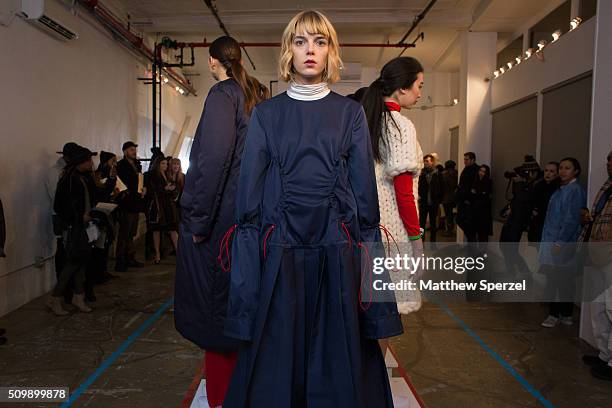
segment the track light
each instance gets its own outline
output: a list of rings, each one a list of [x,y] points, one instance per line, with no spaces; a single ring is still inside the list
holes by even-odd
[[[522,62],[522,58],[519,56],[518,56],[515,58],[516,62],[517,65],[521,63]]]
[[[556,42],[560,37],[562,34],[561,30],[559,29],[552,33],[552,35],[553,41],[551,42]]]
[[[574,17],[570,22],[570,26],[571,30],[573,30],[579,26],[581,24],[582,20],[580,17]]]
[[[506,70],[502,67],[499,68],[500,74],[504,74]]]
[[[169,81],[170,80],[166,77],[163,77],[163,82],[167,84]]]
[[[495,70],[494,73],[494,77],[497,78],[500,76],[500,72],[499,70]]]
[[[182,96],[185,92],[182,88],[179,88],[179,92]]]
[[[458,104],[459,103],[458,99],[453,99],[453,106]]]
[[[511,62],[509,62],[507,63],[508,69],[509,70],[513,68],[513,63]]]
[[[533,48],[529,48],[529,49],[525,51],[525,59],[529,59],[532,55],[534,50]]]
[[[540,51],[546,46],[548,42],[545,40],[543,39],[539,41],[537,45],[538,47],[538,51]]]

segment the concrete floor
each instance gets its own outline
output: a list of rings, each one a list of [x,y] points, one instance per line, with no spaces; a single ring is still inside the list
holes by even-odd
[[[150,407],[178,407],[202,361],[202,352],[175,332],[171,308],[161,312],[160,308],[173,294],[173,262],[169,260],[161,265],[130,271],[96,289],[98,299],[91,314],[72,313],[65,317],[56,317],[44,309],[44,296],[0,319],[0,326],[8,329],[9,343],[0,348],[0,385],[5,386],[69,386],[72,393],[95,372],[99,374],[72,406],[97,408]],[[592,378],[579,359],[586,347],[578,340],[578,325],[547,330],[538,326],[547,313],[546,306],[535,304],[463,304],[447,305],[426,304],[418,313],[404,317],[405,334],[392,340],[401,362],[405,366],[422,398],[429,408],[530,407],[544,406],[526,388],[530,386],[537,390],[555,407],[612,407],[612,384]],[[450,315],[448,309],[530,384],[524,386]],[[146,321],[158,316],[137,338],[131,337]],[[102,372],[101,364],[112,355],[118,358]],[[11,407],[59,406],[59,404],[16,404]],[[126,340],[134,340],[124,351],[120,349]]]

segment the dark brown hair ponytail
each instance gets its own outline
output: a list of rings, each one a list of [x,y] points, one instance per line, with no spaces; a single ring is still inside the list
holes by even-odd
[[[241,88],[245,96],[245,112],[250,115],[254,107],[261,101],[270,97],[269,90],[256,79],[247,74],[241,63],[241,51],[239,43],[231,37],[227,36],[218,37],[210,46],[209,51],[210,56],[218,60],[226,70],[228,76],[234,78]]]

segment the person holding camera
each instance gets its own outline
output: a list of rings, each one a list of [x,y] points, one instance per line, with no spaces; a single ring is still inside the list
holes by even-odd
[[[501,232],[500,239],[500,243],[517,243],[515,244],[502,244],[501,247],[506,265],[508,271],[513,271],[515,267],[518,272],[528,272],[529,269],[525,261],[519,253],[518,241],[520,242],[524,231],[526,231],[530,223],[534,202],[534,197],[533,193],[534,187],[541,174],[541,169],[538,163],[532,155],[526,155],[523,164],[504,174],[508,181],[507,191],[511,191],[512,195],[505,214],[506,218]]]
[[[54,203],[54,210],[60,220],[63,240],[67,256],[66,263],[60,273],[58,281],[52,293],[48,298],[46,304],[54,314],[59,316],[69,314],[61,305],[61,300],[68,284],[72,280],[74,284],[72,303],[80,312],[89,312],[93,310],[85,303],[84,294],[84,286],[87,267],[92,248],[91,239],[93,219],[90,213],[95,204],[95,183],[92,176],[93,170],[93,164],[92,157],[98,154],[79,146],[71,157],[58,182]]]

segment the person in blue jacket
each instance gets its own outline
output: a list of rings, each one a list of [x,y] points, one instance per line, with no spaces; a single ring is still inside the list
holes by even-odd
[[[205,358],[208,398],[210,407],[220,406],[231,375],[239,342],[223,335],[229,285],[229,274],[223,271],[217,259],[220,243],[225,232],[233,223],[235,210],[236,190],[241,158],[249,116],[257,103],[267,96],[267,90],[254,78],[247,75],[241,64],[241,51],[238,42],[231,37],[223,36],[214,41],[209,48],[209,66],[213,76],[218,82],[209,91],[190,153],[190,163],[181,200],[182,220],[178,245],[174,312],[176,328],[183,336],[206,351]]]
[[[243,342],[223,408],[263,407],[370,408],[392,408],[393,404],[385,363],[377,340],[401,334],[403,329],[394,298],[383,302],[370,302],[367,270],[361,287],[361,256],[366,256],[365,243],[380,242],[378,199],[373,158],[366,117],[359,103],[331,91],[327,85],[338,80],[341,64],[337,35],[329,20],[318,11],[302,11],[291,20],[283,34],[279,64],[281,78],[290,83],[288,91],[258,105],[251,117],[240,174],[237,197],[237,225],[231,251],[231,283],[225,334]]]
[[[539,252],[540,271],[549,277],[549,295],[553,300],[550,304],[549,315],[541,325],[549,329],[561,323],[565,325],[572,325],[573,303],[573,286],[572,270],[576,268],[574,257],[576,244],[581,228],[581,210],[586,204],[586,192],[577,180],[581,171],[581,166],[577,159],[569,157],[559,161],[559,170],[560,188],[553,193],[549,203],[544,224]],[[560,297],[558,302],[554,301],[556,296]]]

